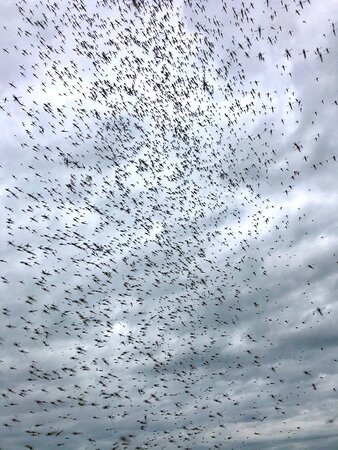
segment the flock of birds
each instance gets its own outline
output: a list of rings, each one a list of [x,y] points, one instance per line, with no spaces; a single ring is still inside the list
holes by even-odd
[[[8,7],[9,21],[3,25],[2,61],[8,77],[0,103],[0,114],[5,134],[1,163],[4,208],[3,249],[1,258],[2,320],[2,398],[1,449],[120,449],[279,448],[276,442],[263,448],[264,439],[292,439],[310,432],[305,421],[294,419],[310,395],[314,406],[325,385],[325,370],[332,375],[338,361],[326,358],[325,342],[314,342],[313,361],[303,358],[303,349],[290,345],[299,333],[315,333],[330,320],[330,307],[311,296],[321,264],[308,258],[309,241],[298,254],[292,229],[301,230],[299,240],[312,233],[313,218],[299,206],[288,208],[295,191],[309,179],[318,181],[326,170],[338,170],[336,156],[321,149],[320,110],[337,117],[337,100],[332,92],[315,106],[315,92],[321,92],[323,67],[335,67],[336,23],[331,19],[318,24],[318,33],[304,45],[294,35],[307,28],[312,9],[318,7],[305,0],[226,1],[164,0],[31,1],[21,0]],[[302,98],[295,85],[301,75],[314,99]],[[322,437],[331,436],[336,417],[329,409]],[[338,266],[334,250],[324,265],[330,273]],[[295,271],[302,274],[296,285],[284,279]],[[329,385],[326,401],[336,398],[336,387]],[[296,129],[305,123],[308,136],[298,137]],[[318,375],[311,364],[321,360],[322,374]],[[297,316],[292,308],[295,301],[305,313]]]

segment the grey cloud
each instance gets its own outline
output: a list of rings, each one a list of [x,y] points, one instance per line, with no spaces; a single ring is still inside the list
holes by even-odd
[[[1,255],[2,386],[1,441],[5,449],[85,448],[242,449],[331,449],[338,445],[335,431],[337,343],[337,231],[336,192],[337,92],[335,19],[338,11],[335,2],[278,4],[272,0],[263,3],[179,2],[132,1],[112,3],[102,0],[76,3],[20,2],[4,7],[1,84],[1,167],[0,190],[3,205]]]

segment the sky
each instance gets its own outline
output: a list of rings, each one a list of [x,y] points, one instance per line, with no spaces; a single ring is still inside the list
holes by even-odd
[[[0,268],[1,320],[1,395],[0,449],[163,449],[330,450],[338,448],[337,360],[338,168],[338,109],[337,0],[302,1],[175,0],[19,1],[5,1],[2,7],[0,93],[0,172],[1,216]]]

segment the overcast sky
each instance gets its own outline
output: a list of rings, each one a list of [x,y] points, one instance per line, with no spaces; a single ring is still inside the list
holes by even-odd
[[[6,0],[2,6],[0,119],[1,123],[1,284],[1,449],[178,449],[278,449],[331,450],[338,447],[337,361],[338,213],[338,50],[336,33],[338,9],[337,0],[285,1],[153,0],[32,2]]]

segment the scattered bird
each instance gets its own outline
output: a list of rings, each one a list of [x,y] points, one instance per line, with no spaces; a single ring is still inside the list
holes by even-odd
[[[207,1],[131,1],[61,2],[19,0],[10,10],[8,28],[3,26],[4,43],[2,58],[7,79],[0,105],[0,115],[5,133],[1,181],[3,188],[3,254],[1,260],[3,373],[2,443],[4,448],[136,448],[225,448],[228,440],[236,448],[278,447],[280,438],[302,440],[306,411],[321,413],[322,377],[334,384],[334,372],[323,324],[329,326],[330,304],[315,308],[310,298],[319,291],[319,262],[305,265],[299,261],[316,243],[311,241],[315,214],[306,208],[318,183],[336,173],[336,160],[324,125],[337,114],[337,99],[325,95],[324,82],[335,62],[336,29],[333,21],[324,24],[319,14],[318,34],[304,44],[300,34],[310,32],[307,23],[317,10],[311,1],[220,2],[214,9]],[[336,254],[324,264],[330,278],[337,262]],[[306,338],[312,333],[320,354],[312,347],[309,359]],[[278,436],[273,444],[270,423]]]

